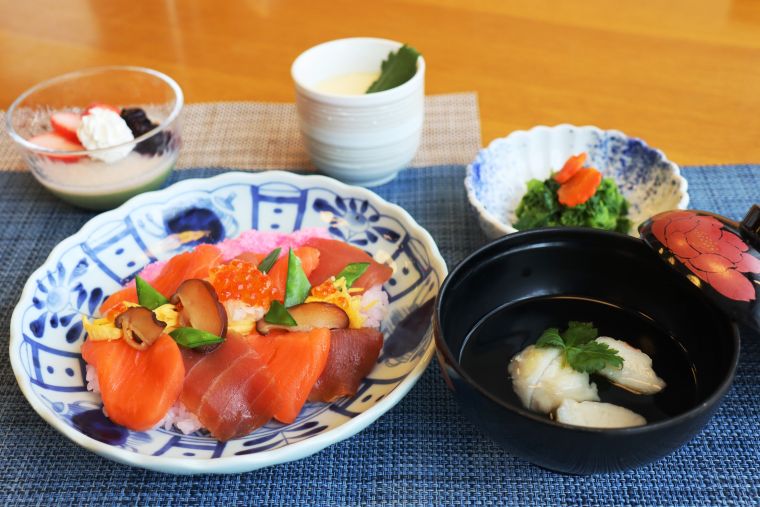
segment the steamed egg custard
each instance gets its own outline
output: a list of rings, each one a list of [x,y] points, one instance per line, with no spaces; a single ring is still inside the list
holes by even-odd
[[[316,90],[320,92],[341,95],[362,95],[366,93],[368,89],[380,76],[380,71],[376,72],[354,72],[335,76],[325,79],[316,85]]]
[[[524,408],[566,424],[598,428],[617,428],[637,426],[662,420],[683,413],[697,404],[699,390],[693,365],[680,343],[645,316],[604,302],[580,297],[548,296],[509,303],[487,314],[467,336],[460,355],[461,364],[477,383],[505,402]]]

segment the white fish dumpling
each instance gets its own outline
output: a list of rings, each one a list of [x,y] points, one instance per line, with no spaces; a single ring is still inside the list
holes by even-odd
[[[553,411],[566,399],[578,401],[599,401],[596,385],[590,382],[588,373],[581,373],[566,365],[560,349],[552,347],[541,348],[532,345],[527,347],[511,360],[508,368],[513,384],[513,388],[524,406],[528,409],[547,414]]]
[[[595,340],[615,350],[624,360],[622,367],[608,366],[597,372],[612,382],[635,393],[648,395],[655,394],[665,388],[666,384],[655,372],[652,367],[652,360],[647,354],[623,341],[607,337],[600,337]]]
[[[565,400],[556,410],[556,420],[561,423],[578,426],[597,428],[620,428],[646,425],[646,419],[640,415],[628,409],[614,404],[591,401],[577,402],[573,400]]]

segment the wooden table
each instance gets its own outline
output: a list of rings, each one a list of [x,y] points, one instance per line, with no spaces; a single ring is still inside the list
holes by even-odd
[[[377,2],[293,0],[162,0],[0,0],[0,108],[7,108],[18,94],[40,80],[77,68],[107,64],[135,64],[156,68],[173,76],[185,90],[188,102],[223,101],[294,101],[289,65],[302,50],[324,40],[359,35],[391,38],[415,45],[427,59],[427,94],[476,90],[479,94],[484,144],[511,131],[540,124],[575,123],[618,129],[643,138],[681,164],[760,162],[760,3],[756,0],[531,0],[407,0]]]

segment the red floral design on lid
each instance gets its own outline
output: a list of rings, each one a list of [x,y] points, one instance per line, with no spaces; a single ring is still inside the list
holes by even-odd
[[[760,274],[760,260],[749,253],[749,247],[739,236],[724,228],[724,224],[712,216],[703,215],[690,211],[676,211],[652,218],[651,233],[666,247],[671,251],[678,260],[700,279],[709,284],[719,293],[727,298],[738,301],[752,301],[756,299],[756,288],[745,273]]]

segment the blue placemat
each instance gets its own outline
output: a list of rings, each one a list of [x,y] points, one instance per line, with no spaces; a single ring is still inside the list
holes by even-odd
[[[631,505],[651,504],[708,505],[727,503],[760,504],[760,398],[757,385],[760,373],[760,336],[744,332],[740,367],[734,385],[720,410],[702,434],[668,458],[634,471],[589,477],[565,476],[537,468],[504,452],[480,434],[459,412],[433,363],[416,386],[400,404],[360,434],[304,460],[245,474],[225,476],[172,476],[122,466],[86,452],[57,433],[35,414],[18,389],[6,353],[0,359],[0,504],[82,504],[335,505],[452,505],[550,504]],[[77,231],[94,214],[76,209],[47,194],[27,173],[0,173],[0,288],[0,329],[0,348],[7,350],[10,315],[25,281],[58,242]],[[375,190],[381,196],[406,208],[433,235],[450,267],[486,241],[466,203],[462,184],[463,166],[441,166],[403,172],[397,180]],[[714,211],[738,219],[760,195],[760,166],[684,167],[693,207]],[[172,180],[214,175],[220,168],[179,171]]]

